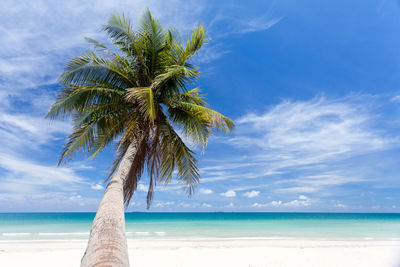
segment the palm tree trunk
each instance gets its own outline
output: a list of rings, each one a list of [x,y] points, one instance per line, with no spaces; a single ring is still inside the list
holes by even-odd
[[[109,183],[106,189],[93,222],[87,247],[84,255],[81,261],[81,267],[129,267],[129,261],[125,228],[124,206],[123,195],[123,182],[130,168],[136,148],[132,141],[122,159],[120,164]]]

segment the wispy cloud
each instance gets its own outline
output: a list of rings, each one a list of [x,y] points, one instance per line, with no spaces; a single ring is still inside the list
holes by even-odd
[[[255,208],[276,207],[285,207],[289,208],[298,207],[306,207],[311,205],[312,201],[307,197],[303,195],[300,195],[298,198],[287,202],[284,202],[280,200],[275,200],[268,203],[258,203],[256,202],[252,204],[252,207]]]
[[[147,192],[148,191],[148,187],[147,187],[144,185],[140,183],[139,185],[138,183],[137,190],[143,192]]]
[[[260,192],[261,191],[251,190],[253,191],[245,192],[244,195],[245,196],[249,198],[253,198],[259,196]]]
[[[323,97],[319,97],[309,101],[299,102],[285,101],[263,114],[248,114],[237,120],[238,125],[242,126],[241,135],[230,139],[230,143],[238,147],[255,147],[274,152],[274,157],[287,158],[294,158],[293,154],[306,154],[306,158],[312,163],[344,155],[353,155],[383,149],[390,144],[390,140],[381,137],[377,131],[368,127],[368,123],[373,119],[372,114],[352,99],[329,100]]]
[[[14,157],[9,154],[0,153],[0,167],[8,172],[3,178],[1,182],[15,182],[19,184],[25,184],[37,186],[45,185],[46,186],[50,186],[63,187],[65,183],[71,184],[82,183],[83,179],[75,173],[74,169],[64,167],[48,166],[24,159]]]
[[[0,90],[10,95],[20,94],[22,90],[48,84],[54,83],[67,60],[87,48],[82,37],[87,36],[104,39],[103,35],[99,33],[100,26],[108,20],[112,13],[119,12],[124,12],[136,22],[145,8],[149,7],[154,15],[168,25],[174,25],[178,30],[186,31],[196,25],[204,7],[201,3],[189,3],[181,1],[170,1],[166,2],[152,1],[110,1],[106,0],[100,1],[87,1],[83,2],[74,0],[66,2],[60,2],[56,4],[50,1],[39,1],[34,2],[26,1],[18,2],[10,0],[4,0],[0,12],[0,40],[2,47],[0,54],[0,75],[2,79]],[[180,16],[171,16],[178,13]]]
[[[199,191],[200,194],[204,194],[208,195],[213,193],[214,192],[210,189],[206,188],[200,188]]]
[[[253,32],[258,32],[267,30],[276,24],[282,19],[282,15],[278,14],[274,7],[276,3],[271,2],[263,6],[261,13],[258,9],[258,5],[252,6],[252,11],[248,10],[249,13],[245,15],[244,12],[243,7],[234,5],[224,5],[218,10],[216,12],[213,18],[207,26],[215,33],[218,38],[236,34],[243,34]],[[220,31],[214,29],[224,29]]]
[[[91,189],[96,190],[103,190],[104,189],[103,185],[99,184],[93,184],[92,186],[91,184]]]
[[[31,192],[27,193],[23,192],[19,193],[6,193],[0,192],[0,201],[7,204],[2,207],[3,210],[26,212],[36,211],[34,212],[49,211],[63,211],[67,210],[72,211],[91,211],[98,205],[99,199],[78,194],[75,192]]]
[[[264,31],[270,28],[276,24],[282,19],[280,18],[258,17],[249,21],[248,21],[242,25],[242,27],[237,30],[236,33],[244,33],[253,32]]]
[[[274,13],[274,3],[271,3],[267,11],[263,10],[262,15],[260,12],[256,12],[256,14],[243,16],[243,11],[241,8],[234,5],[223,5],[213,11],[211,21],[206,21],[206,25],[211,37],[209,43],[200,53],[196,60],[199,63],[209,63],[220,58],[224,55],[230,53],[230,44],[225,41],[225,37],[235,36],[255,32],[262,32],[267,30],[277,24],[282,18],[275,14]]]
[[[319,191],[328,187],[338,186],[350,183],[364,182],[368,182],[369,179],[358,177],[351,176],[349,171],[345,170],[342,170],[337,173],[342,173],[342,175],[336,174],[327,174],[317,175],[301,176],[294,179],[286,179],[275,183],[280,185],[275,191],[279,193],[310,193]]]
[[[373,177],[367,176],[361,171],[364,167],[355,163],[350,166],[347,160],[360,156],[387,150],[400,145],[397,138],[382,132],[378,126],[379,121],[376,113],[376,108],[368,96],[356,96],[334,99],[319,97],[306,101],[294,101],[286,100],[269,109],[263,113],[249,113],[236,120],[238,127],[233,137],[218,139],[217,142],[223,142],[234,147],[241,156],[227,159],[225,163],[218,162],[214,165],[210,164],[202,168],[206,182],[216,182],[228,179],[232,181],[242,181],[247,180],[245,189],[266,188],[272,193],[281,194],[315,193],[351,183],[359,183],[375,181]],[[248,181],[254,179],[268,178],[261,183],[255,184]]]
[[[275,17],[260,15],[248,20],[238,20],[237,16],[241,9],[233,9],[227,10],[219,6],[213,14],[214,18],[211,23],[207,23],[205,13],[207,10],[206,3],[195,1],[191,2],[179,0],[165,1],[113,1],[109,0],[84,2],[75,0],[55,4],[50,1],[31,2],[27,1],[17,2],[10,0],[4,0],[0,12],[0,40],[2,47],[0,54],[0,75],[2,79],[0,90],[3,94],[12,95],[21,94],[21,90],[32,88],[54,83],[61,72],[66,61],[80,52],[84,51],[87,47],[82,37],[89,36],[104,40],[104,35],[99,32],[100,27],[108,20],[111,14],[117,12],[124,13],[136,22],[147,6],[156,17],[168,26],[173,26],[184,34],[200,22],[209,24],[210,31],[214,40],[210,46],[205,48],[199,60],[203,62],[210,62],[229,52],[229,49],[223,48],[217,43],[218,36],[229,33],[240,34],[250,32],[266,30],[280,20]],[[219,29],[218,22],[233,26],[229,31]]]
[[[220,58],[225,55],[230,53],[230,50],[225,47],[224,49],[221,45],[215,44],[211,44],[203,47],[195,57],[193,61],[197,64],[206,64],[216,60]],[[214,43],[218,42],[218,40],[216,40],[212,43]]]
[[[161,208],[171,206],[175,204],[175,202],[171,201],[156,201],[154,204],[155,207]]]
[[[400,101],[400,95],[397,95],[391,98],[392,103],[393,102],[395,102],[399,103]]]
[[[202,207],[205,208],[209,208],[214,207],[210,204],[206,203],[202,203]]]
[[[56,142],[67,134],[71,127],[69,122],[57,122],[51,123],[45,120],[35,112],[15,114],[0,108],[0,134],[2,137],[0,141],[1,150],[0,155],[0,195],[10,201],[14,199],[14,205],[21,204],[25,201],[31,203],[30,199],[41,194],[47,194],[50,190],[54,193],[58,192],[62,198],[66,200],[65,205],[68,205],[68,201],[77,200],[73,197],[69,197],[70,192],[84,188],[89,188],[90,184],[89,180],[79,174],[79,170],[87,170],[91,167],[76,161],[67,167],[57,167],[53,159],[50,164],[47,157],[45,161],[38,159]],[[36,197],[32,204],[40,202],[47,202],[42,199]],[[92,189],[98,189],[99,185],[92,186]],[[89,203],[94,203],[91,199]]]
[[[229,190],[225,192],[220,194],[221,196],[228,197],[234,197],[236,196],[236,192],[232,190]]]
[[[14,114],[0,109],[0,131],[2,138],[0,142],[3,152],[8,151],[15,151],[16,148],[21,147],[33,149],[59,138],[56,136],[61,135],[65,136],[71,129],[71,124],[68,122],[59,121],[51,122],[40,116],[36,116],[29,114]]]

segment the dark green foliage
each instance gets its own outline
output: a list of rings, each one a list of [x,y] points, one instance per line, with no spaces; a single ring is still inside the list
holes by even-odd
[[[124,201],[128,204],[146,167],[150,180],[147,201],[149,207],[153,196],[154,187],[157,182],[170,183],[175,168],[179,180],[187,187],[189,195],[193,193],[194,186],[199,182],[199,173],[194,152],[188,147],[177,133],[179,132],[194,144],[205,148],[208,139],[213,130],[228,132],[235,126],[232,120],[207,107],[199,88],[189,89],[200,73],[190,60],[206,42],[204,27],[197,27],[183,45],[173,29],[164,30],[158,21],[147,10],[136,31],[128,18],[114,14],[103,28],[115,49],[107,48],[104,44],[89,38],[85,38],[95,49],[71,60],[59,80],[63,88],[46,116],[53,119],[72,115],[74,128],[64,148],[59,163],[69,158],[77,151],[85,152],[93,157],[103,150],[107,145],[114,142],[118,142],[117,157],[110,172],[110,178],[126,152],[129,145],[134,144],[136,149],[131,168],[124,182]]]

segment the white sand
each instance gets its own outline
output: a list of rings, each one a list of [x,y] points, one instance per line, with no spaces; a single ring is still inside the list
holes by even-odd
[[[400,241],[381,241],[373,240],[351,241],[287,240],[213,240],[191,241],[129,240],[129,246],[130,262],[132,267],[220,267],[224,266],[233,267],[279,267],[290,266],[303,267],[388,267],[400,267]],[[0,267],[34,266],[49,267],[65,267],[78,266],[87,242],[78,241],[42,242],[6,242],[0,243]]]

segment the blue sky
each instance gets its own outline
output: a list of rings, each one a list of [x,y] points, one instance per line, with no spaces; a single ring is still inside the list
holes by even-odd
[[[237,129],[231,135],[217,135],[211,139],[205,153],[198,153],[202,178],[195,195],[189,200],[178,183],[157,187],[151,211],[300,211],[361,212],[400,212],[400,18],[400,2],[392,0],[344,1],[198,1],[53,1],[19,1],[5,0],[0,3],[0,193],[0,212],[25,211],[95,211],[104,190],[103,182],[113,158],[112,146],[95,160],[88,160],[82,154],[61,167],[56,167],[60,151],[71,126],[69,121],[49,122],[43,118],[57,92],[56,80],[67,60],[87,50],[88,46],[83,40],[83,35],[105,40],[99,28],[115,12],[123,12],[136,21],[147,6],[165,25],[174,25],[184,36],[195,24],[205,24],[211,40],[196,60],[203,72],[198,85],[206,92],[210,105],[236,121]],[[144,211],[147,180],[144,176],[127,211]]]

